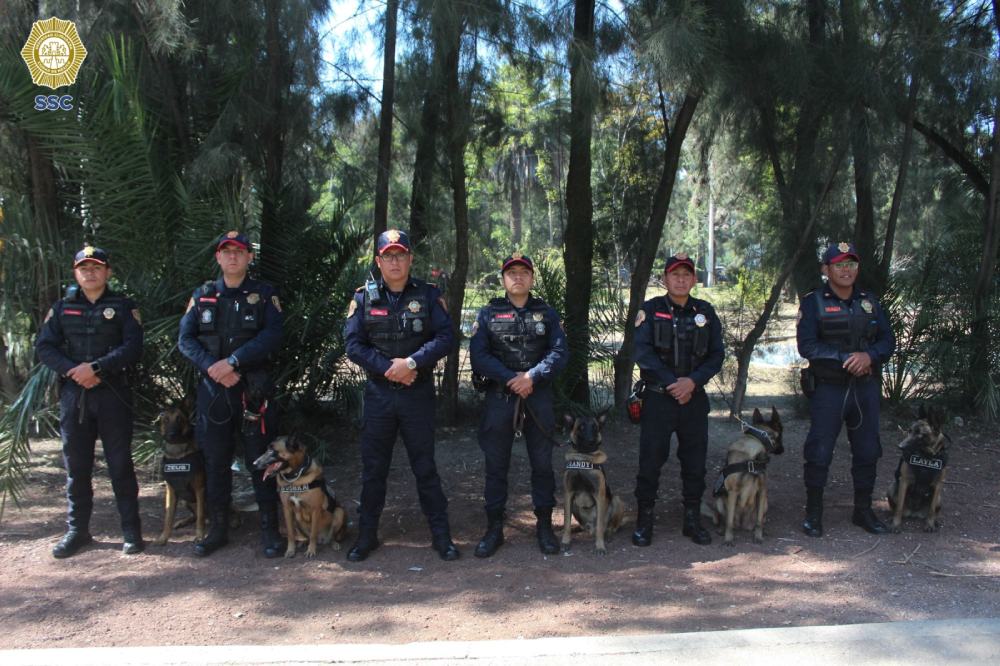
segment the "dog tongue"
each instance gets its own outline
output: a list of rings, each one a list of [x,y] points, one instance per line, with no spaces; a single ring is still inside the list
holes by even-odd
[[[283,463],[282,461],[278,461],[271,464],[266,467],[263,475],[262,480],[265,480],[278,471],[282,467]]]

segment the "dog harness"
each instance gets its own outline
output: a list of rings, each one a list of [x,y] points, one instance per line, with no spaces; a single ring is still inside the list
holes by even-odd
[[[180,458],[170,458],[164,457],[161,469],[165,480],[173,489],[179,498],[192,503],[195,498],[191,487],[191,483],[195,475],[203,470],[203,458],[200,450]]]
[[[577,460],[567,460],[565,464],[565,470],[593,470],[604,471],[604,467],[603,464],[590,462],[591,461]]]
[[[293,495],[307,492],[316,488],[321,488],[327,499],[326,509],[329,513],[333,513],[337,506],[336,499],[331,493],[325,481],[322,477],[316,479],[306,484],[294,485],[289,482],[296,480],[311,466],[312,462],[311,456],[307,456],[304,462],[292,479],[289,479],[283,472],[279,472],[279,475],[284,482],[289,485],[279,486],[278,491],[281,493]]]
[[[734,474],[741,473],[748,473],[756,476],[765,473],[769,457],[765,454],[763,458],[750,459],[739,463],[734,463],[726,465],[722,468],[713,488],[713,497],[727,496],[728,492],[725,487],[725,482],[728,477]]]
[[[934,482],[943,471],[947,463],[947,452],[944,448],[934,457],[923,455],[917,446],[904,448],[895,473],[895,477],[898,483],[902,466],[905,461],[912,467],[915,479],[914,486],[919,491],[929,493]]]

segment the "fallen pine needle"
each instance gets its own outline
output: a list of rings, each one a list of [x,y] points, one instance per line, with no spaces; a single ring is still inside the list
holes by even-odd
[[[881,540],[879,537],[872,546],[865,550],[858,553],[851,557],[857,558],[867,553],[872,551],[880,545]]]

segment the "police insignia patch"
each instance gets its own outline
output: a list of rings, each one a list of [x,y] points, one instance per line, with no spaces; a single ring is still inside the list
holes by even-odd
[[[412,319],[412,328],[414,332],[419,333],[423,331],[423,319]]]
[[[640,309],[636,316],[635,323],[635,327],[639,327],[645,319],[645,310]]]
[[[137,309],[133,309],[132,308],[131,313],[133,317],[139,325],[142,325],[142,321],[140,313],[141,312]]]
[[[471,330],[471,336],[475,336],[479,329],[479,323],[477,319],[473,324]]]
[[[444,310],[447,314],[448,310],[447,304],[444,298],[445,297],[440,297],[439,296],[438,301],[443,310]]]
[[[54,89],[73,84],[87,55],[87,51],[80,38],[74,22],[53,17],[33,23],[29,36],[21,51],[21,55],[29,70],[34,84]]]
[[[539,322],[543,321],[544,319],[544,313],[538,312],[537,312],[532,315],[534,321]]]
[[[276,309],[279,313],[282,312],[281,306],[277,295],[272,295],[271,299],[272,303]]]
[[[352,299],[350,302],[347,313],[347,318],[352,317],[355,313],[357,309],[357,305],[358,305],[356,300]]]
[[[260,295],[257,293],[250,293],[246,299],[248,304],[253,305],[257,304],[260,300]]]
[[[699,313],[694,317],[694,321],[697,327],[703,327],[707,324],[707,319],[704,314]]]
[[[208,324],[212,323],[213,319],[213,311],[210,309],[204,309],[201,314],[201,323]]]
[[[94,247],[90,246],[86,246],[83,250],[83,252],[84,256],[89,257],[93,256],[93,255],[95,251]]]
[[[516,260],[524,258],[523,257],[522,253],[518,251],[515,251],[511,256],[511,258]]]
[[[114,308],[108,307],[103,310],[103,315],[105,319],[110,320],[114,318],[115,312]]]
[[[418,313],[421,309],[421,305],[418,301],[414,300],[408,304],[407,308],[410,312],[414,314]]]
[[[873,305],[871,301],[867,300],[863,300],[861,303],[861,306],[864,311],[869,314],[873,312]]]
[[[390,242],[395,243],[400,240],[400,235],[398,231],[393,229],[386,232],[386,237]]]
[[[228,238],[235,238],[238,236],[238,232],[234,230],[230,231],[226,234],[227,239]]]
[[[540,336],[545,334],[545,327],[544,323],[538,322],[535,326],[535,333]]]
[[[840,242],[837,247],[840,252],[845,253],[850,251],[850,246],[848,243],[844,242]]]
[[[677,259],[682,260],[686,260],[688,259],[688,255],[686,253],[680,252],[674,255]]]
[[[49,321],[53,315],[54,313],[52,308],[50,308],[47,313],[44,319],[44,323]]]

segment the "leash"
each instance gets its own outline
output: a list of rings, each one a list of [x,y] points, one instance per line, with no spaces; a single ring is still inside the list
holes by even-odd
[[[554,438],[553,434],[548,432],[541,424],[537,416],[527,400],[517,396],[512,421],[515,438],[518,439],[522,438],[524,434],[524,426],[527,420],[527,416],[530,416],[536,427],[546,440],[558,448],[565,446],[568,442],[561,442]]]
[[[769,452],[773,452],[775,447],[775,443],[771,433],[763,429],[757,427],[743,419],[741,416],[733,413],[732,405],[726,397],[725,393],[721,391],[717,380],[713,377],[720,396],[729,408],[730,415],[730,419],[735,420],[741,427],[741,431],[745,434],[749,434],[759,440]]]

